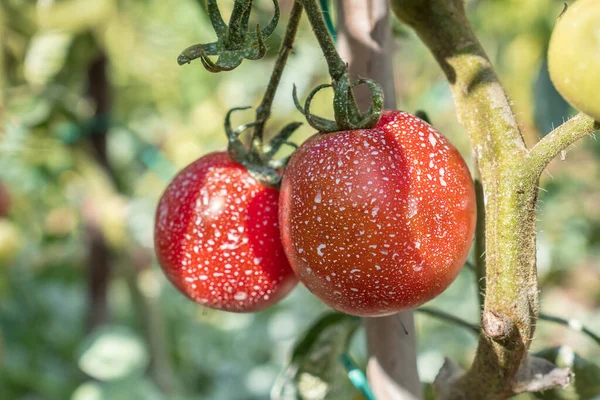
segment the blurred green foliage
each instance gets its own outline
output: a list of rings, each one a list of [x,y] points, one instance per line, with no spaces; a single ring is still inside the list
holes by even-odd
[[[232,73],[208,74],[198,62],[179,68],[175,57],[190,44],[214,40],[201,0],[3,0],[0,8],[0,176],[13,200],[10,215],[0,221],[0,399],[173,399],[250,400],[267,398],[273,383],[290,356],[295,341],[326,308],[301,287],[274,308],[251,316],[214,312],[189,302],[168,284],[152,256],[153,209],[163,188],[176,171],[201,155],[226,145],[222,119],[230,107],[259,104],[291,1],[281,1],[283,21],[269,42],[269,54],[262,61],[245,62]],[[588,138],[570,150],[565,160],[557,160],[542,179],[539,209],[539,272],[542,283],[542,311],[579,320],[600,332],[600,145]],[[552,88],[545,67],[545,51],[553,23],[563,7],[560,0],[473,0],[467,1],[474,26],[504,82],[529,145],[573,113]],[[456,120],[451,94],[439,68],[413,33],[396,23],[398,46],[395,59],[398,106],[408,111],[425,110],[433,122],[470,159],[469,141]],[[273,116],[267,127],[274,129],[301,117],[291,102],[292,82],[304,96],[311,86],[327,81],[325,63],[305,22],[275,101]],[[470,332],[429,316],[417,315],[419,342],[419,370],[422,380],[430,383],[447,355],[466,367],[474,353],[476,341]],[[479,319],[474,275],[465,269],[449,290],[430,304],[474,323]],[[540,321],[533,350],[567,344],[587,360],[600,360],[600,349],[589,339],[568,328]],[[90,267],[100,259],[90,248],[98,230],[110,266],[105,319],[99,316],[100,325],[89,322],[98,313],[91,292]],[[105,59],[110,95],[109,113],[98,113],[89,92],[91,67],[99,59]],[[366,356],[360,329],[350,347],[354,358],[363,366]],[[271,17],[270,1],[259,1],[254,19],[264,24]],[[106,131],[106,168],[93,141],[95,133]],[[330,93],[314,100],[315,111],[330,116]],[[298,143],[312,133],[305,125],[294,138]],[[236,114],[239,123],[250,122],[253,112]],[[226,16],[231,4],[221,1]]]

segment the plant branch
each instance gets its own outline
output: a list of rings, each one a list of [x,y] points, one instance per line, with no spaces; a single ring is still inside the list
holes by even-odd
[[[420,307],[416,309],[417,312],[431,316],[438,319],[443,320],[467,329],[476,335],[479,335],[480,331],[480,326],[476,324],[472,324],[460,318],[440,310],[428,307]]]
[[[499,156],[509,154],[517,156],[523,155],[526,150],[513,113],[510,107],[505,93],[485,52],[471,28],[466,16],[462,0],[392,0],[392,9],[401,20],[413,27],[421,39],[429,48],[444,72],[450,84],[455,100],[459,120],[470,135],[477,159],[482,169],[487,172],[487,164],[496,161]]]
[[[566,326],[571,329],[577,331],[581,332],[586,335],[593,340],[596,344],[600,345],[600,336],[595,333],[588,328],[583,325],[579,320],[571,319],[568,320],[563,318],[558,317],[542,313],[541,312],[538,319],[560,324]]]
[[[527,167],[528,152],[504,91],[485,52],[471,28],[467,18],[462,0],[392,0],[392,8],[398,17],[414,29],[436,59],[446,76],[453,94],[459,120],[469,135],[479,168],[485,202],[486,295],[482,317],[482,329],[476,355],[471,368],[463,374],[442,374],[450,379],[438,382],[438,395],[443,399],[508,399],[520,388],[530,387],[517,376],[528,357],[528,349],[534,333],[539,301],[536,262],[535,234],[537,190],[539,174],[532,174]]]
[[[537,143],[529,152],[528,166],[533,173],[541,174],[548,164],[562,151],[566,149],[576,141],[588,135],[593,134],[596,130],[600,129],[600,122],[595,121],[590,117],[580,112],[578,115],[572,118],[555,129]]]
[[[272,104],[284,70],[288,58],[291,53],[302,13],[302,5],[299,1],[295,1],[291,11],[285,34],[280,47],[278,56],[275,63],[267,88],[263,96],[262,102],[256,110],[256,123],[253,133],[253,150],[262,150],[263,134],[265,124],[271,113]]]
[[[331,36],[329,33],[320,8],[315,0],[300,0],[305,7],[306,13],[312,28],[322,50],[328,65],[329,73],[332,79],[336,82],[341,79],[346,71],[346,64],[339,55]]]
[[[474,268],[478,292],[478,297],[480,309],[482,309],[485,301],[486,281],[486,270],[485,247],[485,207],[483,187],[480,179],[475,179],[474,183],[475,187],[477,211],[477,218],[474,245]]]

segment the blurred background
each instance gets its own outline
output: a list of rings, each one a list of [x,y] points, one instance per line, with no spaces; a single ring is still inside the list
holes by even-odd
[[[259,104],[283,32],[291,1],[281,1],[282,21],[269,42],[270,52],[262,61],[246,62],[230,73],[211,74],[197,62],[181,67],[175,61],[180,51],[192,44],[215,40],[203,0],[1,0],[0,9],[0,400],[69,399],[78,400],[161,399],[266,400],[295,343],[326,308],[301,286],[277,306],[256,314],[242,315],[211,311],[189,301],[167,283],[155,259],[152,247],[154,210],[161,192],[179,169],[206,153],[226,146],[222,119],[229,108]],[[564,157],[556,160],[542,178],[539,208],[538,266],[541,283],[541,308],[544,313],[578,321],[600,333],[600,143],[589,138],[576,144]],[[574,113],[553,89],[546,70],[545,51],[555,18],[560,14],[564,2],[547,0],[467,0],[471,20],[507,89],[529,145]],[[449,88],[436,63],[412,32],[394,21],[397,50],[395,57],[398,108],[408,111],[425,110],[436,128],[449,137],[470,163],[469,141],[457,121]],[[304,20],[275,102],[273,116],[268,125],[273,132],[287,122],[303,119],[292,104],[292,82],[303,98],[314,85],[327,82],[326,65]],[[428,315],[416,314],[421,380],[432,382],[446,355],[468,367],[477,343],[471,331]],[[539,321],[533,351],[565,345],[552,353],[579,362],[600,360],[600,346],[582,333],[553,322]],[[474,323],[479,321],[475,275],[466,267],[449,290],[428,305]],[[571,391],[551,395],[572,399],[594,398],[600,391],[600,374],[595,366],[587,395]],[[252,19],[264,25],[273,14],[270,1],[258,1]],[[353,340],[352,356],[362,366],[366,358],[361,330]],[[323,93],[314,102],[316,112],[330,116],[331,97]],[[251,122],[253,111],[236,113],[235,123]],[[299,143],[312,133],[305,125],[294,138]],[[226,20],[233,2],[220,1]]]

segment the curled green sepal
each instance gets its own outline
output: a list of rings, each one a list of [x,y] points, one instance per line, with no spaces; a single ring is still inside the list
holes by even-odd
[[[375,126],[381,117],[384,102],[383,97],[383,91],[379,84],[370,79],[362,78],[350,84],[347,73],[334,85],[328,84],[323,84],[318,86],[310,92],[306,99],[304,108],[301,106],[297,96],[297,91],[295,85],[293,89],[293,97],[296,107],[306,118],[310,126],[321,132],[332,132],[344,130],[369,129]],[[334,87],[334,109],[335,121],[316,116],[310,113],[310,105],[317,92],[328,87]],[[371,89],[372,95],[372,102],[370,108],[362,115],[355,105],[352,93],[352,89],[361,84],[365,84]]]
[[[238,107],[230,109],[225,117],[224,126],[228,141],[228,153],[232,160],[245,167],[250,174],[257,180],[267,187],[279,188],[281,180],[281,175],[278,170],[286,166],[290,156],[276,161],[272,159],[275,154],[283,145],[287,145],[297,148],[297,145],[288,141],[292,134],[302,123],[294,122],[287,125],[265,146],[264,152],[257,152],[256,149],[248,149],[240,139],[240,136],[249,129],[259,124],[259,121],[256,121],[240,125],[235,129],[232,128],[231,121],[231,116],[234,111],[246,110],[252,107]]]
[[[236,0],[228,27],[224,22],[217,4],[216,0],[208,0],[207,8],[210,19],[218,41],[206,44],[198,44],[188,47],[178,56],[177,61],[179,65],[188,64],[193,60],[199,58],[206,70],[213,73],[232,70],[241,64],[244,59],[255,60],[263,58],[266,53],[265,39],[273,33],[279,21],[280,11],[277,0],[273,0],[274,10],[274,15],[268,25],[262,29],[257,25],[255,30],[248,29],[248,22],[252,4],[252,0]],[[208,56],[218,56],[217,61],[212,61]]]
[[[361,78],[351,84],[349,82],[347,73],[345,73],[335,86],[334,93],[334,114],[339,130],[347,130],[366,129],[371,128],[376,125],[380,118],[383,110],[383,91],[380,85],[371,79]],[[366,84],[372,92],[372,101],[368,110],[363,115],[354,105],[352,95],[352,89],[361,84]]]
[[[288,140],[298,127],[303,124],[300,122],[293,122],[283,127],[280,132],[270,140],[268,144],[264,148],[264,159],[271,159],[275,155],[282,145],[297,146],[289,141]]]
[[[246,110],[252,107],[236,107],[238,108],[233,108],[228,111],[225,118],[224,125],[225,130],[228,140],[228,152],[233,161],[240,163],[249,157],[248,152],[246,148],[239,138],[242,133],[250,127],[249,124],[241,125],[234,130],[231,125],[231,116],[234,111]]]
[[[325,88],[332,87],[332,84],[321,84],[311,91],[307,97],[304,108],[301,106],[297,94],[297,89],[295,85],[293,85],[293,100],[296,107],[305,117],[310,126],[320,132],[333,132],[339,130],[335,121],[330,120],[310,114],[310,105],[314,96],[315,96],[317,92]]]

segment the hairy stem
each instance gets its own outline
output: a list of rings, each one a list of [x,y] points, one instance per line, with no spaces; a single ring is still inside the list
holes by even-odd
[[[532,173],[541,174],[548,164],[562,151],[578,140],[586,136],[594,133],[594,131],[600,129],[600,122],[594,120],[590,117],[582,113],[580,113],[555,129],[537,143],[530,151],[527,166]]]
[[[504,91],[487,56],[472,30],[466,16],[462,0],[392,0],[392,8],[398,17],[413,28],[432,53],[446,75],[453,93],[459,119],[470,137],[480,172],[485,210],[486,291],[479,344],[472,367],[465,373],[459,373],[453,368],[442,369],[435,382],[440,399],[506,399],[522,391],[539,390],[568,383],[571,373],[567,370],[555,370],[564,379],[552,380],[544,363],[538,362],[527,353],[538,316],[538,286],[536,266],[535,225],[538,180],[542,171],[557,154],[578,139],[593,132],[599,126],[591,118],[580,115],[567,122],[543,139],[531,150],[527,150]],[[481,267],[476,267],[478,274],[482,274]]]
[[[483,187],[480,179],[475,179],[474,183],[475,185],[477,212],[477,219],[474,246],[474,268],[476,275],[479,305],[482,309],[485,301],[486,281],[486,269],[485,246],[485,207]]]
[[[296,0],[292,8],[284,37],[282,41],[276,61],[266,90],[263,96],[262,102],[256,110],[256,123],[253,133],[253,150],[260,154],[262,148],[264,127],[271,113],[272,104],[284,70],[288,58],[292,50],[297,31],[302,14],[302,4]]]
[[[315,0],[300,0],[304,6],[309,21],[327,62],[330,76],[334,81],[338,81],[346,71],[346,64],[339,55],[331,36],[329,33],[320,8]]]
[[[538,311],[538,289],[535,260],[535,204],[537,197],[537,175],[533,175],[523,167],[527,152],[520,132],[504,91],[487,56],[472,30],[465,14],[462,0],[393,0],[392,7],[397,16],[414,28],[421,39],[429,48],[446,75],[453,93],[459,120],[469,135],[480,170],[485,208],[486,272],[486,293],[479,345],[472,368],[459,378],[448,382],[441,398],[458,399],[504,399],[514,395],[513,387],[520,366],[526,358]]]

